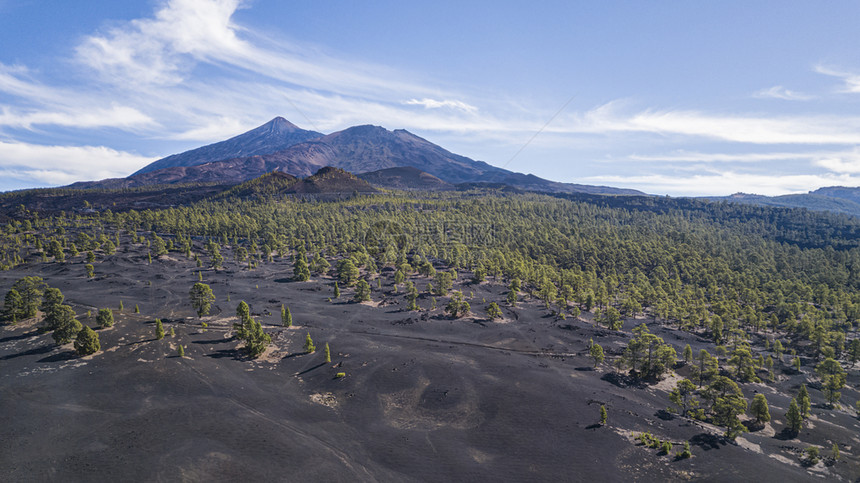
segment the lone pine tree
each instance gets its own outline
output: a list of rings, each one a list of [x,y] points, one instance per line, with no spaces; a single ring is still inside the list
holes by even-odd
[[[98,352],[100,349],[99,335],[87,326],[84,326],[78,333],[74,345],[77,354],[83,356],[92,354]]]
[[[306,353],[311,353],[315,352],[315,347],[312,339],[309,333],[309,331],[306,335],[306,337],[304,347]]]
[[[107,308],[99,309],[96,320],[98,325],[103,328],[107,328],[113,326],[114,322],[114,318],[111,309]]]
[[[208,315],[212,302],[216,299],[209,285],[198,282],[192,288],[189,293],[192,306],[200,319],[204,315]]]

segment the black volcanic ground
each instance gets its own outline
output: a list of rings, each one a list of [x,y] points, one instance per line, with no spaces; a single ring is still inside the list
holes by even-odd
[[[86,309],[126,306],[114,328],[99,331],[103,351],[84,359],[73,356],[70,346],[54,347],[49,334],[38,335],[33,322],[0,328],[0,478],[4,481],[453,481],[650,481],[698,479],[743,481],[857,480],[860,476],[860,423],[851,410],[824,410],[822,393],[812,385],[813,419],[795,440],[780,438],[789,397],[813,370],[808,360],[802,373],[780,372],[779,393],[764,385],[744,384],[746,397],[765,391],[774,421],[763,430],[745,434],[734,444],[721,440],[722,429],[665,414],[670,380],[657,385],[629,385],[605,365],[593,371],[585,350],[591,337],[611,354],[619,354],[633,326],[647,320],[627,321],[621,334],[593,328],[588,320],[556,320],[535,300],[504,311],[504,322],[490,322],[481,316],[451,321],[441,313],[447,298],[439,298],[434,312],[406,312],[403,294],[392,294],[391,272],[385,272],[382,292],[373,281],[375,305],[349,303],[351,289],[331,302],[333,279],[316,277],[305,283],[291,282],[292,264],[288,259],[263,264],[253,271],[235,263],[225,248],[225,270],[203,269],[203,276],[218,298],[205,332],[189,306],[187,292],[198,278],[195,263],[174,252],[147,265],[144,248],[123,242],[120,252],[95,264],[96,279],[86,280],[82,255],[63,263],[30,263],[0,275],[0,290],[4,292],[22,275],[38,275],[63,292],[86,325]],[[257,362],[242,358],[228,330],[238,300],[245,300],[273,338],[275,347]],[[692,441],[693,459],[676,460],[634,443],[632,432],[648,431],[677,443]],[[828,450],[834,441],[840,443],[843,458],[832,466],[800,467],[798,452],[813,443]],[[484,300],[503,300],[507,289],[491,281],[478,285],[458,283],[476,311],[483,314]],[[651,329],[680,351],[686,343],[715,352],[710,344],[690,334],[653,325]],[[857,400],[858,370],[852,370],[842,398],[847,404]],[[154,340],[154,317],[161,317],[177,336]],[[280,326],[280,303],[290,306],[296,326],[288,330]],[[314,355],[301,353],[307,331],[320,349]],[[597,426],[599,404],[608,408],[608,425]],[[333,363],[325,364],[321,348],[328,341]],[[187,347],[185,359],[176,356],[177,343]],[[423,292],[428,280],[412,277]],[[425,294],[419,304],[426,309],[432,302]]]

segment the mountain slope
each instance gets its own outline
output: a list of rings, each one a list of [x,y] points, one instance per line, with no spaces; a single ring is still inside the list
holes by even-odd
[[[826,187],[803,194],[793,194],[769,197],[769,196],[739,193],[724,197],[708,197],[709,200],[777,207],[796,208],[803,208],[813,211],[824,211],[860,217],[860,188],[836,187]]]
[[[354,127],[296,145],[275,153],[247,158],[240,158],[213,164],[207,170],[220,170],[222,166],[235,166],[246,164],[248,171],[243,179],[249,179],[273,170],[283,171],[298,176],[305,176],[324,166],[337,167],[353,173],[364,173],[399,167],[413,167],[430,174],[448,183],[463,183],[486,182],[507,184],[527,190],[576,193],[583,192],[606,194],[644,194],[635,190],[572,184],[549,181],[536,176],[516,173],[449,152],[443,148],[404,130],[389,131],[379,126],[362,125]],[[259,166],[265,166],[265,171],[259,171]]]
[[[324,167],[311,176],[303,179],[299,179],[289,174],[277,171],[271,172],[245,182],[230,189],[218,196],[219,198],[234,197],[246,198],[251,197],[262,197],[278,195],[318,195],[362,193],[371,193],[379,191],[367,182],[339,168]]]
[[[281,117],[277,117],[269,122],[252,130],[224,141],[212,144],[157,160],[136,172],[132,176],[154,171],[165,168],[193,166],[233,158],[273,153],[305,141],[323,136],[321,133],[305,130],[298,127]]]
[[[454,189],[454,186],[430,174],[410,166],[400,167],[390,168],[359,174],[358,177],[370,183],[375,186],[386,188],[402,190],[449,190]]]

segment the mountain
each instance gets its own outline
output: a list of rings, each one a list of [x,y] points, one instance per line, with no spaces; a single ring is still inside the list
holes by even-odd
[[[305,130],[298,127],[281,117],[276,117],[267,123],[252,130],[224,141],[212,144],[157,160],[136,172],[132,176],[154,171],[165,168],[186,167],[234,158],[268,154],[279,151],[299,143],[324,136],[321,133]]]
[[[237,184],[277,170],[298,177],[308,177],[327,165],[358,174],[378,172],[373,178],[378,185],[405,189],[449,189],[445,184],[477,184],[508,185],[522,190],[561,193],[583,193],[629,195],[645,195],[636,190],[555,182],[529,174],[516,173],[453,153],[405,130],[390,131],[382,127],[369,125],[356,126],[327,135],[301,129],[283,118],[278,117],[260,127],[225,141],[167,157],[150,164],[129,177],[91,182],[81,182],[68,186],[75,189],[98,188],[116,189],[165,184],[187,184],[202,183]],[[382,171],[394,168],[412,168],[422,171],[424,175],[411,171]],[[426,177],[433,175],[439,182]]]
[[[390,168],[360,174],[357,176],[375,186],[392,189],[403,190],[431,190],[435,191],[456,189],[453,185],[442,180],[430,174],[410,166]]]
[[[793,208],[804,208],[813,211],[824,211],[860,217],[860,188],[840,187],[825,187],[803,194],[793,194],[769,197],[761,195],[738,193],[725,197],[708,197],[707,200],[750,204],[765,206]]]

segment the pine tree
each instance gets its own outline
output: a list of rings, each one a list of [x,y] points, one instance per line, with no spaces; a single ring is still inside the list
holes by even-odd
[[[689,344],[686,344],[683,351],[683,356],[685,364],[689,364],[692,362],[693,358],[693,353],[691,348]]]
[[[509,291],[506,300],[507,302],[510,306],[515,307],[517,302],[517,293],[513,290]]]
[[[340,291],[337,280],[336,282],[335,280],[334,291],[334,298],[339,298],[341,294]]]
[[[85,268],[86,274],[88,278],[93,278],[94,276],[94,267],[93,265],[88,263],[89,264],[85,264]]]
[[[118,308],[121,313],[124,309],[124,305],[122,300],[120,300],[119,306]]]
[[[155,332],[157,340],[160,340],[164,338],[165,334],[163,326],[161,319],[155,318],[156,326]]]
[[[830,406],[833,407],[840,398],[842,394],[838,391],[845,386],[847,379],[847,375],[839,362],[831,357],[828,357],[816,366],[815,370],[821,380],[823,387],[823,391],[827,397]]]
[[[810,416],[811,408],[811,402],[809,394],[806,385],[802,384],[798,394],[796,398],[797,402],[800,412],[801,416],[805,419]]]
[[[23,299],[18,291],[13,288],[8,291],[5,297],[4,304],[4,319],[14,324],[21,318],[24,312],[24,306]]]
[[[58,346],[69,343],[79,333],[82,328],[80,322],[76,319],[74,310],[69,305],[61,305],[56,308],[52,312],[54,319],[52,323],[54,330],[52,336]]]
[[[281,306],[281,315],[282,325],[288,327],[287,322],[287,318],[286,309],[283,303]]]
[[[604,426],[607,422],[607,413],[606,409],[604,405],[600,405],[600,424]]]
[[[185,352],[184,348],[180,343],[178,346],[178,356],[181,358],[185,356]]]
[[[750,412],[755,418],[757,424],[762,425],[767,422],[769,422],[771,418],[769,412],[767,400],[764,394],[759,393],[755,395],[749,406]]]
[[[589,349],[589,353],[594,362],[594,366],[596,367],[603,362],[605,357],[603,348],[599,344],[593,343]]]
[[[114,318],[111,309],[107,308],[99,309],[96,320],[98,325],[103,328],[107,328],[113,326],[114,322]]]
[[[407,306],[407,310],[412,311],[416,311],[420,309],[417,303],[418,296],[418,292],[415,286],[411,281],[406,281],[406,298],[408,303]]]
[[[294,265],[294,280],[302,282],[309,280],[310,276],[310,272],[304,250],[300,250],[296,258]]]
[[[491,320],[495,320],[502,317],[502,313],[497,303],[493,302],[488,305],[486,311],[488,316]]]
[[[189,293],[192,306],[200,319],[204,315],[208,315],[212,302],[216,299],[214,294],[209,285],[198,282],[191,289]]]
[[[83,356],[92,354],[100,350],[99,335],[87,326],[84,326],[78,333],[74,345],[77,354]]]
[[[139,306],[136,303],[135,305],[134,312],[135,314],[139,314],[140,312]]]
[[[309,333],[309,331],[306,336],[306,338],[304,348],[306,353],[311,353],[315,352],[315,347],[313,343],[313,341]]]
[[[357,282],[354,299],[357,302],[371,301],[371,294],[370,287],[366,280],[362,279]]]
[[[788,427],[795,435],[802,429],[803,417],[799,408],[796,400],[792,399],[788,410],[786,414],[786,419]]]
[[[331,357],[329,345],[330,344],[326,343],[324,348],[325,360],[326,364],[331,362]]]

